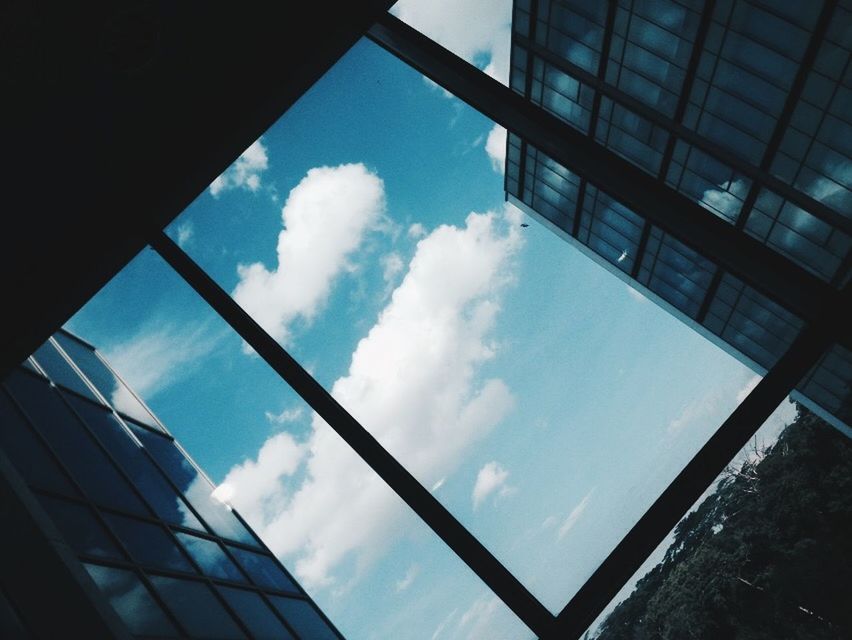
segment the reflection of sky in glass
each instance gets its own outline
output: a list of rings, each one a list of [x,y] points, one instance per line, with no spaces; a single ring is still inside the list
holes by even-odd
[[[133,634],[168,637],[177,637],[177,632],[141,582],[132,572],[120,569],[84,563],[85,568],[121,619]]]
[[[253,636],[259,640],[292,640],[293,637],[275,616],[258,594],[240,589],[218,586],[217,589],[249,629]],[[323,640],[321,635],[302,635],[302,637],[317,640]],[[327,636],[337,640],[336,636]]]
[[[156,575],[151,577],[151,582],[160,595],[169,605],[176,617],[191,637],[214,638],[224,640],[241,639],[245,637],[231,617],[225,610],[206,584]]]
[[[176,533],[178,538],[193,559],[201,568],[206,575],[234,581],[246,581],[241,573],[216,542],[184,533]]]

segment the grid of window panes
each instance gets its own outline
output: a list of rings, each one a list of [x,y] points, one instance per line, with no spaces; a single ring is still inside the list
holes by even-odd
[[[841,286],[847,280],[852,249],[852,130],[848,114],[852,112],[852,3],[759,2],[755,0],[619,0],[610,3],[581,0],[516,0],[514,4],[510,87],[710,211],[825,280]],[[507,145],[506,188],[508,194],[638,282],[691,319],[698,322],[761,368],[770,369],[803,327],[803,321],[652,224],[510,132]],[[849,401],[850,367],[833,367],[826,358],[814,380],[830,380],[831,395],[815,382],[801,387],[807,397],[834,414]],[[804,59],[810,46],[815,54],[812,66]],[[802,91],[792,94],[798,75]]]
[[[848,115],[852,110],[852,2],[829,3],[823,20],[823,2],[760,2],[756,0],[618,0],[612,3],[577,0],[521,0],[514,7],[511,87],[709,210],[825,280],[846,279],[844,262],[852,247],[852,146],[852,127]],[[819,41],[811,66],[805,59],[812,41]],[[815,34],[819,23],[826,29]]]
[[[62,331],[39,348],[27,362],[4,380],[0,397],[0,444],[107,600],[134,636],[144,637],[340,639],[340,635],[236,513],[213,496],[213,485],[91,347]],[[116,411],[122,393],[139,403],[122,400],[125,411]]]

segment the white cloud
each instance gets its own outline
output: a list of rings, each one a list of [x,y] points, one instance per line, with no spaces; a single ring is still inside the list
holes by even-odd
[[[261,184],[261,175],[268,167],[268,158],[267,151],[260,138],[247,148],[231,166],[211,183],[209,188],[212,195],[217,198],[221,193],[229,190],[239,188],[254,192],[258,190]]]
[[[255,460],[250,459],[232,468],[214,493],[219,492],[220,497],[238,508],[241,515],[250,522],[263,522],[274,517],[286,504],[287,496],[283,480],[295,472],[304,458],[307,452],[304,446],[297,443],[289,433],[281,432],[267,439],[259,451]]]
[[[475,509],[491,494],[499,490],[499,495],[508,495],[513,489],[506,484],[509,474],[509,472],[501,467],[495,460],[487,463],[479,470],[472,493],[472,502]]]
[[[594,490],[594,489],[587,493],[583,498],[572,510],[558,530],[558,539],[562,539],[576,524],[581,518],[587,507]]]
[[[177,236],[177,242],[180,247],[185,247],[192,237],[194,232],[194,228],[191,221],[183,221],[178,226],[176,230]]]
[[[489,338],[499,307],[499,293],[511,281],[512,257],[523,241],[515,226],[507,224],[497,213],[471,214],[462,228],[443,224],[419,242],[406,274],[377,321],[353,353],[348,373],[333,384],[332,394],[427,487],[454,471],[466,451],[502,419],[513,405],[513,396],[500,379],[479,380],[478,367],[495,355]],[[288,496],[275,481],[244,503],[238,490],[233,500],[277,555],[286,556],[301,580],[310,587],[333,584],[335,568],[346,558],[354,559],[357,573],[380,555],[401,535],[408,510],[385,485],[316,414],[312,423],[313,431],[305,446],[304,479]],[[255,502],[285,501],[275,514],[257,511]],[[233,484],[230,473],[225,481]]]
[[[508,80],[511,27],[511,0],[477,0],[433,0],[426,2],[419,0],[399,0],[391,10],[402,20],[461,57],[471,63],[482,62],[487,73],[505,84]]]
[[[396,591],[401,592],[407,590],[411,585],[419,574],[420,572],[420,566],[415,563],[410,566],[402,579],[396,582]]]
[[[383,271],[383,278],[385,282],[392,282],[399,273],[404,269],[405,265],[400,255],[395,252],[393,252],[382,257],[380,261]]]
[[[303,416],[304,412],[303,407],[295,407],[293,408],[285,409],[277,414],[269,411],[265,412],[265,417],[270,423],[278,425],[295,422],[299,420]]]
[[[426,235],[426,230],[423,224],[422,225],[420,222],[411,224],[408,230],[408,236],[413,239],[418,239]]]
[[[279,341],[287,341],[290,323],[298,317],[309,321],[327,298],[334,278],[347,267],[346,260],[359,246],[366,231],[377,223],[384,210],[385,203],[383,181],[361,164],[348,164],[335,167],[313,168],[290,193],[282,211],[284,229],[279,233],[277,249],[278,265],[270,271],[261,263],[237,266],[240,281],[233,292],[234,299],[265,329]]]
[[[445,477],[442,477],[433,484],[430,491],[434,492],[438,491],[445,483],[446,479]]]
[[[491,161],[492,167],[495,171],[502,174],[505,168],[507,136],[507,130],[502,126],[495,124],[488,135],[485,146],[485,150]]]
[[[228,332],[213,332],[207,324],[174,326],[170,324],[152,323],[142,329],[130,338],[107,349],[104,354],[109,363],[136,393],[143,399],[150,399],[165,387],[191,372],[194,365],[214,349]],[[116,387],[110,399],[117,409],[137,418],[138,405],[126,387]]]
[[[508,609],[496,595],[489,592],[476,599],[460,617],[457,624],[450,637],[454,640],[508,640],[529,635],[529,631],[522,624]]]
[[[743,387],[739,390],[736,396],[736,401],[738,405],[746,398],[762,379],[762,376],[758,375],[755,375],[747,381]]]

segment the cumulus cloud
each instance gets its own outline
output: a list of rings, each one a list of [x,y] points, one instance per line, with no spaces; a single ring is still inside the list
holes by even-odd
[[[405,22],[469,62],[481,64],[489,74],[505,84],[508,82],[510,41],[511,33],[511,2],[507,0],[496,2],[492,0],[433,0],[429,2],[418,0],[401,0],[394,5],[392,12]]]
[[[247,148],[230,167],[213,181],[209,187],[211,194],[215,197],[226,191],[239,188],[253,192],[257,191],[261,184],[261,175],[268,167],[268,157],[266,148],[262,143],[260,138]]]
[[[475,509],[490,495],[497,491],[499,495],[508,495],[513,490],[506,483],[510,472],[502,468],[495,460],[487,463],[479,470],[472,493],[472,502]]]
[[[377,223],[385,208],[384,186],[382,180],[360,163],[311,169],[290,193],[282,211],[283,230],[279,233],[277,249],[278,265],[271,270],[261,263],[238,266],[239,282],[233,292],[234,299],[266,330],[279,341],[287,341],[290,323],[299,318],[309,321],[327,298],[334,280],[347,266],[347,259],[359,246],[365,233]]]
[[[562,539],[577,523],[585,512],[594,490],[593,490],[586,494],[583,498],[572,510],[558,530],[558,539]]]
[[[507,130],[503,127],[499,125],[494,125],[488,135],[485,145],[485,150],[491,161],[492,167],[496,172],[503,173],[505,169],[507,137]]]
[[[239,505],[240,514],[250,522],[262,522],[274,517],[285,506],[287,497],[283,479],[295,473],[306,454],[304,446],[300,444],[288,433],[282,432],[271,437],[265,441],[254,460],[249,459],[231,469],[225,480],[216,490],[221,499],[235,505]]]
[[[495,427],[513,405],[513,396],[501,379],[479,379],[478,367],[495,355],[489,338],[499,307],[499,294],[511,280],[512,257],[523,241],[515,225],[507,225],[498,213],[471,214],[461,227],[442,225],[420,241],[405,275],[376,322],[354,351],[348,372],[334,383],[331,393],[426,486],[432,486],[457,468],[463,453]],[[388,488],[317,415],[312,416],[312,433],[303,447],[306,452],[302,482],[288,495],[273,481],[244,504],[240,490],[235,493],[234,504],[245,513],[275,553],[287,557],[300,579],[313,588],[335,582],[334,571],[344,559],[353,559],[357,568],[366,566],[400,535],[409,514],[400,500]],[[257,502],[282,501],[274,514],[255,508]],[[225,480],[233,484],[231,474]]]

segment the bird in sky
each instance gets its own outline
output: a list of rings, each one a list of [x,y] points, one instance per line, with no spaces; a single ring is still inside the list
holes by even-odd
[[[529,224],[527,223],[521,223],[520,227],[525,228],[529,227]]]

